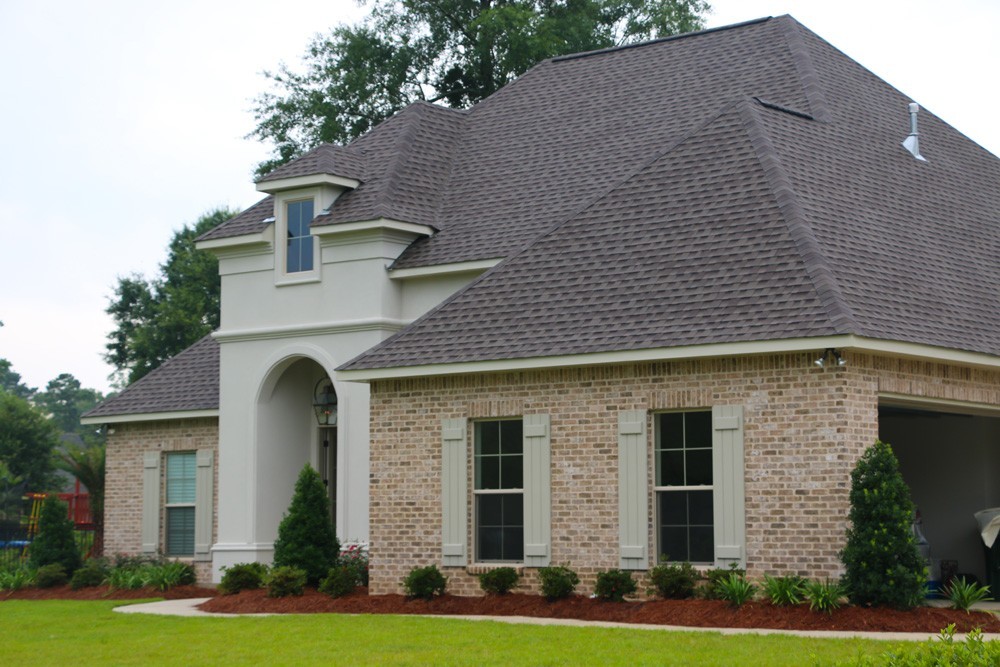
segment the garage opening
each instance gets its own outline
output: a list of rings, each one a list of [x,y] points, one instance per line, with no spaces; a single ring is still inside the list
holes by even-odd
[[[974,576],[982,584],[991,584],[983,538],[975,514],[988,508],[1000,508],[1000,415],[955,405],[941,406],[886,399],[879,404],[879,436],[882,441],[890,443],[900,463],[900,469],[922,518],[922,532],[928,543],[932,562],[931,579],[935,581],[954,573]]]

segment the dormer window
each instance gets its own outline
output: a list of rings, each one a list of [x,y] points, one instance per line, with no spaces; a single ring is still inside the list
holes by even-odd
[[[286,207],[287,223],[286,273],[291,274],[312,271],[314,267],[314,240],[310,232],[310,224],[313,218],[314,204],[312,199],[288,202]]]

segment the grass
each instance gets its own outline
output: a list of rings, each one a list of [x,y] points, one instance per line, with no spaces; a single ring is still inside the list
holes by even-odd
[[[417,665],[480,665],[497,664],[566,665],[593,664],[609,665],[666,664],[705,665],[826,665],[886,651],[892,644],[870,640],[813,639],[773,635],[769,636],[573,627],[514,625],[504,623],[396,616],[301,615],[229,618],[187,618],[115,614],[111,610],[123,602],[35,601],[0,601],[0,627],[4,628],[3,663],[9,665],[67,664],[86,665],[208,665],[259,664],[264,655],[269,665],[307,664],[333,661],[344,664]]]

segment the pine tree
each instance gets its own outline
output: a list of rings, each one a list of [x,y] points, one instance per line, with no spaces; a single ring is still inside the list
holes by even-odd
[[[38,520],[38,532],[29,549],[29,562],[36,568],[56,563],[61,564],[69,577],[82,565],[82,559],[74,538],[74,524],[68,517],[68,509],[66,504],[50,493],[43,503]]]
[[[914,508],[908,488],[898,469],[898,461],[887,443],[876,441],[861,457],[851,475],[850,514],[851,527],[847,530],[847,543],[840,557],[846,568],[844,580],[852,603],[862,605],[882,605],[905,609],[915,607],[923,598],[926,579],[926,568],[917,548],[912,526]]]
[[[326,488],[317,472],[306,463],[298,478],[289,510],[280,523],[274,549],[274,566],[293,566],[306,571],[309,585],[316,586],[336,564],[339,555],[340,545],[335,535],[330,516],[330,507]]]

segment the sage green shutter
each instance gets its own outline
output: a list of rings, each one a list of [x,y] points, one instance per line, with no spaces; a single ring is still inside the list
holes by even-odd
[[[619,526],[620,569],[641,570],[648,568],[648,557],[647,553],[649,512],[648,505],[648,461],[646,429],[646,411],[624,411],[619,414],[618,443]]]
[[[550,440],[550,416],[545,414],[523,416],[524,559],[524,565],[530,567],[542,567],[550,565],[551,517],[551,493],[550,489],[551,467]]]
[[[442,420],[442,469],[441,488],[442,510],[442,562],[444,566],[465,566],[467,562],[467,473],[467,420],[463,418]]]
[[[726,567],[732,563],[745,567],[744,451],[743,434],[743,406],[715,406],[712,411],[713,427],[713,466],[715,558],[717,567]]]
[[[146,553],[154,553],[158,550],[160,507],[160,464],[161,456],[159,451],[150,451],[143,454],[142,510],[141,533],[141,552]]]
[[[213,472],[214,454],[212,450],[197,450],[197,457],[195,503],[195,539],[194,560],[211,560],[210,550],[212,545],[213,511],[214,500],[213,495]]]

